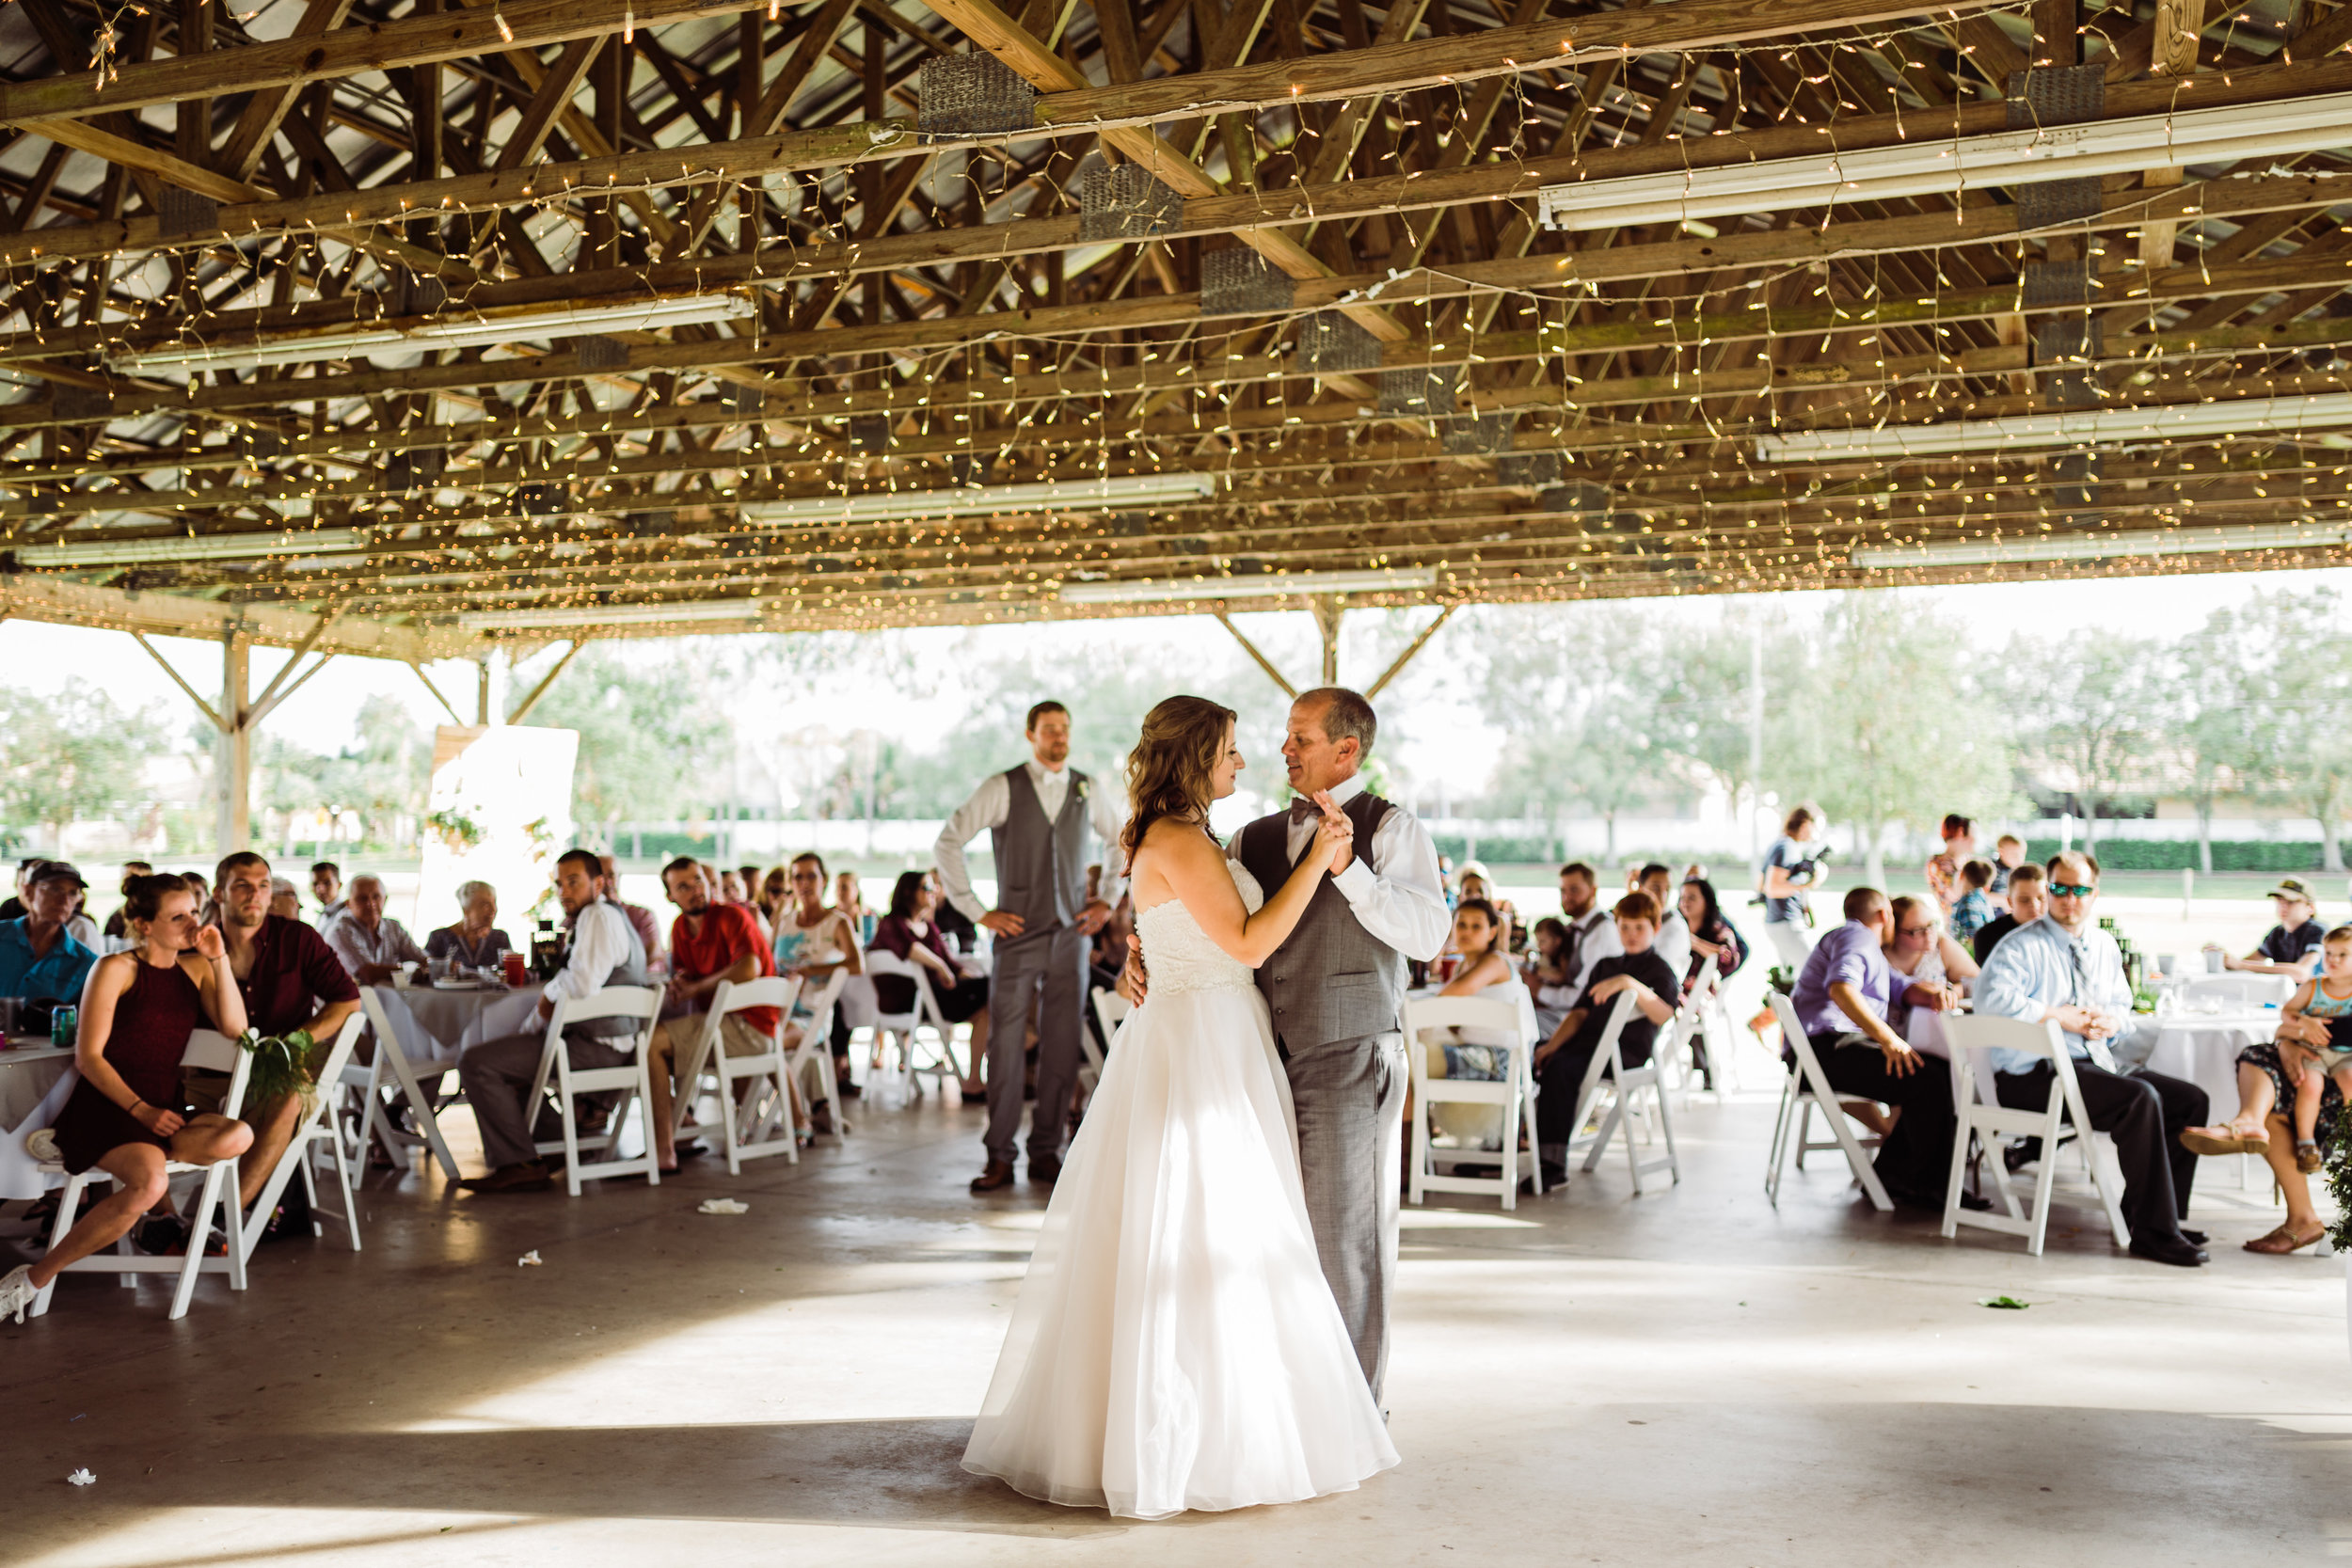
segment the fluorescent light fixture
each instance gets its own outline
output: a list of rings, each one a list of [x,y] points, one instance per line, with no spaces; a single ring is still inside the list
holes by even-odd
[[[27,567],[63,567],[123,565],[247,559],[352,550],[366,544],[369,536],[361,531],[342,527],[304,531],[19,546],[11,551],[18,564]]]
[[[262,368],[388,352],[421,351],[659,328],[755,318],[758,307],[750,298],[733,294],[704,294],[612,305],[574,305],[502,314],[452,314],[428,318],[409,326],[357,326],[306,336],[275,337],[262,341],[209,345],[199,342],[132,351],[106,356],[108,368],[124,374]]]
[[[1374,593],[1433,588],[1438,581],[1438,571],[1433,566],[1390,570],[1320,573],[1271,573],[1236,577],[1100,582],[1064,581],[1057,594],[1061,602],[1074,604],[1110,604],[1192,601],[1209,602],[1248,597],[1272,597],[1316,594]]]
[[[1968,136],[1925,137],[1895,146],[1547,186],[1538,192],[1539,217],[1546,227],[1564,230],[1601,229],[1946,193],[1959,190],[2294,154],[2352,145],[2352,93],[2332,93],[2264,103],[2215,107]]]
[[[2296,432],[2352,425],[2352,393],[2325,393],[2171,405],[2144,405],[1924,424],[1805,431],[1757,438],[1758,456],[1767,461],[1814,461],[1862,457],[1878,458],[2022,449],[2119,444],[2128,442]]]
[[[471,630],[516,629],[603,625],[639,625],[707,622],[746,622],[763,619],[768,608],[757,599],[731,601],[685,603],[664,606],[586,606],[460,613],[456,620],[461,627]]]
[[[2144,558],[2243,550],[2302,548],[2352,544],[2352,526],[2250,525],[2073,534],[1900,546],[1863,546],[1851,551],[1851,562],[1858,567],[1886,570],[1926,566]]]
[[[847,496],[746,501],[739,507],[743,520],[756,522],[827,521],[883,521],[914,517],[1099,509],[1104,507],[1196,499],[1214,495],[1216,483],[1213,475],[1191,472],[1157,472],[1088,480],[1059,481],[933,491],[871,492]]]

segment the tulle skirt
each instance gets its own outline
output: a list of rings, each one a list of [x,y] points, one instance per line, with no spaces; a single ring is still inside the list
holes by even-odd
[[[1141,1518],[1294,1501],[1348,1489],[1398,1461],[1316,1259],[1299,1177],[1293,1117],[1263,997],[1253,988],[1153,994],[1119,1031],[1102,1080],[1056,1187],[963,1467],[1041,1499]]]

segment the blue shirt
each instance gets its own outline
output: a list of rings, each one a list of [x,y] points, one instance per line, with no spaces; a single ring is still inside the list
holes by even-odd
[[[1876,930],[1851,920],[1823,938],[1807,959],[1790,997],[1799,1021],[1809,1036],[1853,1031],[1861,1026],[1829,994],[1831,986],[1841,983],[1853,985],[1875,1018],[1884,1021],[1898,993],[1910,983],[1896,974],[1885,960]]]
[[[1989,953],[1973,994],[1976,1010],[1992,1015],[2037,1022],[2060,1006],[2078,1005],[2120,1023],[2128,1019],[2133,998],[2116,942],[2105,929],[2091,925],[2077,939],[2046,915],[2008,933]],[[2028,1071],[2042,1059],[2026,1052],[2000,1051],[1991,1053],[1997,1072]],[[2065,1034],[2070,1054],[2079,1059],[2090,1057],[2090,1046],[2078,1033]]]
[[[1810,855],[1806,847],[1785,835],[1770,846],[1763,863],[1766,876],[1772,867],[1778,866],[1793,878],[1798,868],[1808,861]],[[1807,897],[1801,892],[1792,896],[1784,898],[1767,897],[1766,924],[1799,923],[1804,922]]]
[[[0,923],[0,995],[78,1003],[88,973],[98,956],[61,928],[46,956],[35,956],[29,934],[29,916]]]

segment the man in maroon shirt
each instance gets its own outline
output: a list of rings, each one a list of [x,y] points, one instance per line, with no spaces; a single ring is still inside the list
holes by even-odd
[[[671,933],[671,972],[664,1010],[683,1009],[655,1028],[648,1059],[649,1112],[660,1168],[666,1173],[677,1169],[673,1131],[673,1075],[676,1063],[706,1026],[712,994],[722,981],[745,982],[775,974],[772,952],[745,906],[716,902],[701,866],[691,857],[679,857],[663,868],[663,882],[670,900],[680,911]],[[776,1007],[759,1007],[729,1013],[721,1022],[721,1047],[727,1055],[749,1055],[773,1049],[781,1017]]]
[[[251,1027],[266,1037],[305,1030],[324,1051],[359,1004],[358,992],[348,973],[316,930],[304,922],[271,914],[272,875],[266,859],[250,850],[232,853],[218,862],[215,880],[219,926]],[[265,1103],[247,1103],[241,1117],[254,1131],[254,1144],[240,1163],[241,1203],[252,1203],[292,1138],[302,1112],[298,1096]],[[216,1101],[225,1090],[228,1075],[207,1074],[197,1080],[191,1069],[191,1100],[201,1087]]]

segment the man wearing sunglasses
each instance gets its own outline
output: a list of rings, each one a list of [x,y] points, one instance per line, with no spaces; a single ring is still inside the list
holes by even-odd
[[[2123,1209],[2134,1256],[2185,1267],[2205,1262],[2204,1235],[2183,1227],[2198,1157],[2178,1142],[2182,1129],[2202,1124],[2209,1097],[2194,1085],[2140,1069],[2154,1037],[2131,1030],[2131,991],[2115,941],[2094,922],[2100,870],[2086,852],[2069,851],[2048,861],[2048,913],[2009,933],[1989,955],[1976,989],[1976,1008],[1985,1014],[2059,1023],[2093,1129],[2112,1135],[2124,1175]],[[2030,1110],[2046,1104],[2055,1068],[2028,1052],[1994,1053],[1997,1095],[2003,1104]]]

